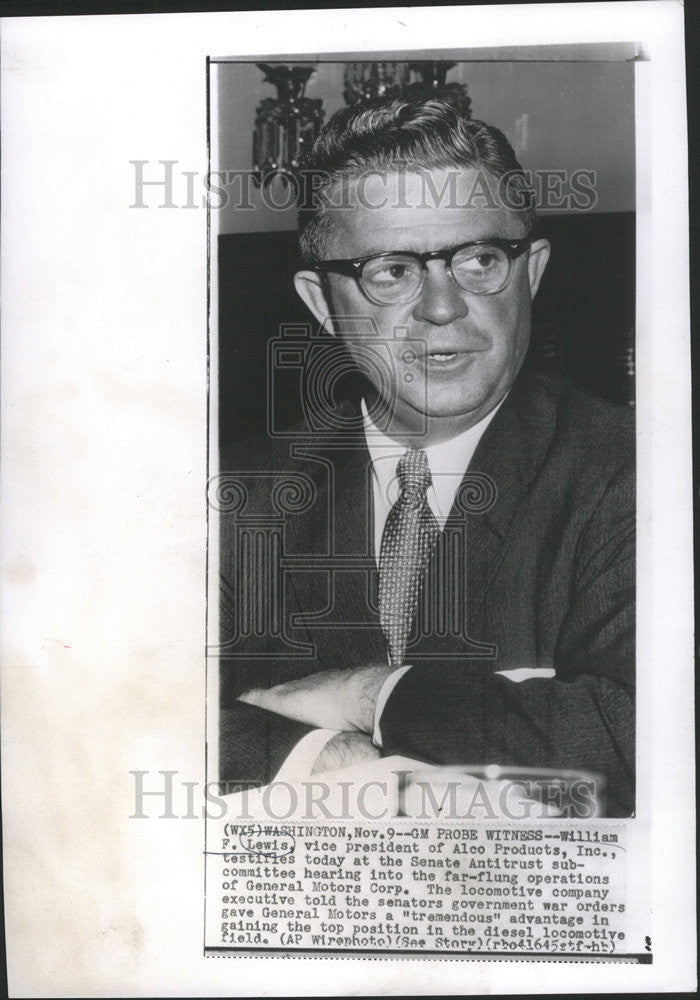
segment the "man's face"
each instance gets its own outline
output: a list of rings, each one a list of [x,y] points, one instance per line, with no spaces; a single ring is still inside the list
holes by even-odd
[[[544,241],[514,260],[508,285],[496,294],[478,295],[460,288],[441,259],[429,261],[419,296],[406,304],[379,305],[369,301],[353,277],[330,273],[325,296],[312,295],[314,306],[297,278],[297,288],[322,322],[330,315],[335,332],[343,337],[358,367],[366,373],[394,414],[394,435],[420,433],[428,425],[426,443],[450,438],[478,422],[504,397],[521,367],[529,342],[532,300],[549,251]],[[397,250],[430,251],[488,238],[515,240],[527,235],[522,217],[496,200],[496,183],[491,183],[494,196],[490,203],[475,194],[476,170],[459,170],[454,187],[449,188],[451,170],[431,170],[429,185],[426,174],[374,174],[363,177],[361,195],[356,187],[354,210],[333,209],[334,224],[326,259],[365,257],[371,254]],[[367,317],[375,323],[379,338],[357,340],[348,333],[358,325],[344,322],[343,317]],[[376,376],[377,369],[389,373],[380,383]],[[408,351],[405,337],[414,342]]]

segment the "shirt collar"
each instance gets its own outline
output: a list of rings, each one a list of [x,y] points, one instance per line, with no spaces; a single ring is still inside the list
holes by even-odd
[[[508,394],[483,418],[475,425],[453,438],[424,448],[427,456],[438,507],[446,515],[452,504],[456,490],[467,469],[482,436]],[[373,468],[381,493],[393,502],[396,491],[395,483],[397,461],[408,448],[382,432],[371,419],[364,398],[361,403],[365,436]]]

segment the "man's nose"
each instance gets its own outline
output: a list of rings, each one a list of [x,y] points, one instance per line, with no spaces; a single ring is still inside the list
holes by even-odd
[[[445,325],[467,315],[469,310],[462,291],[454,279],[451,273],[442,261],[436,260],[428,263],[420,295],[414,307],[413,316],[417,319],[440,325]]]

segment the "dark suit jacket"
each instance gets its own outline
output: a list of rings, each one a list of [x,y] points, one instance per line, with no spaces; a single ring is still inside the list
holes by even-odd
[[[406,662],[414,665],[393,690],[380,720],[385,750],[433,762],[591,769],[607,779],[608,815],[627,815],[634,809],[634,533],[635,529],[634,424],[630,412],[590,398],[556,377],[523,372],[480,441],[427,573]],[[373,552],[371,465],[358,418],[348,434],[302,430],[285,439],[252,443],[221,463],[235,475],[222,477],[222,626],[220,780],[270,781],[295,742],[310,728],[234,700],[249,686],[268,686],[318,670],[386,662],[386,649],[376,610],[377,573]],[[555,676],[516,683],[497,674],[520,667],[554,668]]]

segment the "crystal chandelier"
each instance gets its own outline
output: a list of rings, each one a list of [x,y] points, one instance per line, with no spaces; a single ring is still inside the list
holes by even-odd
[[[265,98],[256,109],[255,130],[253,138],[253,159],[254,179],[257,184],[269,185],[275,176],[281,176],[286,179],[296,175],[302,153],[312,145],[319,132],[324,116],[322,100],[304,97],[306,83],[315,70],[314,65],[292,66],[255,63],[263,72],[266,80],[277,89],[277,98]]]
[[[463,116],[471,118],[471,103],[466,86],[462,84],[445,82],[447,74],[457,63],[441,61],[403,62],[376,62],[354,62],[346,64],[344,98],[348,105],[366,105],[378,98],[399,98],[418,101],[434,97],[449,103]]]

